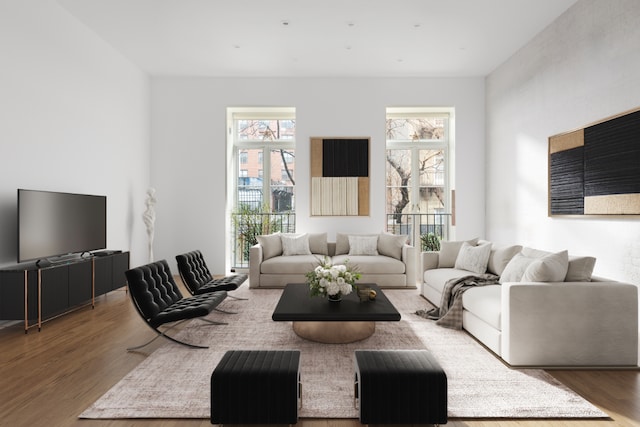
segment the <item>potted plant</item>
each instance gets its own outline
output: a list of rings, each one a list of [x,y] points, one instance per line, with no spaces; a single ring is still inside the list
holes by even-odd
[[[440,239],[434,232],[430,232],[426,234],[422,234],[420,238],[421,240],[421,245],[422,251],[436,251],[436,252],[440,250]]]

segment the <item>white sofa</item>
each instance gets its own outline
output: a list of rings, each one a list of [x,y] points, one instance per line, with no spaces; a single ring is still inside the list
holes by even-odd
[[[470,252],[486,252],[486,247],[480,248],[483,244],[490,246],[489,257],[485,263],[486,272],[500,276],[500,284],[472,287],[462,294],[462,327],[511,366],[576,367],[638,366],[638,286],[597,277],[591,275],[596,259],[592,257],[569,257],[565,251],[556,254],[518,246],[500,246],[475,239],[467,242],[442,242],[441,252],[422,252],[420,259],[422,278],[422,296],[438,307],[446,282],[450,279],[483,272],[481,268],[469,272],[469,268],[478,266],[478,257],[470,256]]]
[[[288,283],[304,283],[306,279],[305,274],[315,268],[324,257],[328,257],[333,264],[343,264],[347,259],[351,267],[361,274],[360,283],[375,283],[384,288],[416,288],[417,253],[414,247],[406,244],[407,236],[394,235],[385,233],[375,234],[355,234],[337,233],[335,242],[327,242],[327,233],[310,233],[297,235],[275,234],[258,237],[258,243],[250,248],[249,273],[249,283],[251,288],[272,288],[283,287]],[[308,245],[305,249],[305,235],[308,240]]]

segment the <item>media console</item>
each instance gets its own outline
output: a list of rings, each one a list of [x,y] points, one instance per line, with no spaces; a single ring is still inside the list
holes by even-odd
[[[129,252],[114,251],[109,254],[78,259],[45,267],[40,267],[34,263],[16,265],[0,269],[0,320],[23,320],[26,334],[29,328],[37,326],[40,331],[43,322],[89,303],[95,307],[95,298],[126,285],[125,271],[129,269]]]

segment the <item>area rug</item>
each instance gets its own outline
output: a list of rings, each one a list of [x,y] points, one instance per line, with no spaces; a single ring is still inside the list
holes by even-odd
[[[208,318],[227,321],[228,325],[214,327],[194,319],[177,334],[189,342],[209,345],[210,349],[191,349],[169,342],[156,350],[103,396],[81,414],[80,418],[210,418],[210,376],[216,365],[226,351],[233,349],[297,349],[301,351],[302,406],[298,415],[303,418],[359,418],[354,403],[353,367],[354,351],[358,349],[428,349],[440,363],[448,378],[448,414],[450,418],[464,419],[483,418],[607,418],[606,414],[540,369],[510,369],[465,332],[446,329],[414,314],[416,310],[428,307],[428,303],[414,290],[385,290],[386,294],[402,315],[401,322],[378,322],[375,333],[364,341],[348,344],[320,344],[301,339],[292,331],[291,322],[272,322],[271,316],[282,290],[263,290],[249,289],[246,284],[235,293],[250,299],[244,302],[227,298],[220,307],[239,314],[214,313]]]

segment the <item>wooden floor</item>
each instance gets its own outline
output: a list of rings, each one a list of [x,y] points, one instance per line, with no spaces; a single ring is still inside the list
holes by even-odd
[[[161,339],[145,349],[145,353],[127,353],[124,348],[142,343],[154,335],[144,324],[135,312],[125,291],[115,291],[98,299],[95,309],[87,307],[45,323],[41,332],[33,328],[26,335],[21,324],[0,329],[0,426],[80,426],[85,427],[164,426],[211,426],[209,420],[79,420],[78,415],[143,360],[149,353],[162,344]],[[640,426],[640,371],[601,370],[591,371],[582,370],[570,371],[549,371],[560,380],[611,416],[610,420],[450,420],[447,426],[508,427],[539,426],[543,427],[578,426],[597,427]],[[309,427],[354,427],[362,425],[357,420],[301,419],[296,426]]]

